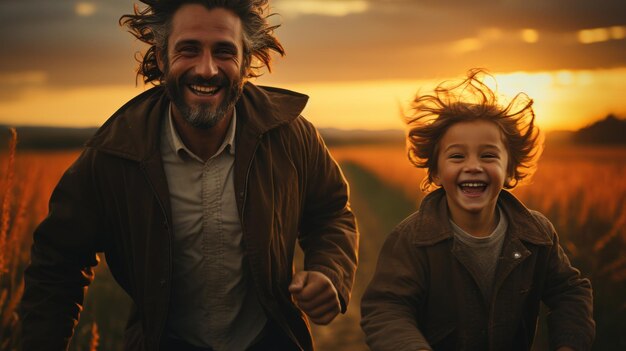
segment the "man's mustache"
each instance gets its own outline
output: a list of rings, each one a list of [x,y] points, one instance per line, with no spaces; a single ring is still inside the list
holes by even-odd
[[[183,77],[183,83],[187,85],[197,85],[220,86],[226,86],[230,84],[230,82],[227,78],[222,75],[217,75],[207,79],[200,76],[187,76]]]

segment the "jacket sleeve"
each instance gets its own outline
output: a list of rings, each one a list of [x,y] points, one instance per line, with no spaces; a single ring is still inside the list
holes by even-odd
[[[428,278],[427,267],[427,262],[424,254],[417,251],[410,241],[410,234],[405,230],[396,229],[386,240],[380,253],[375,273],[362,298],[361,305],[361,326],[366,336],[366,342],[372,351],[395,351],[432,350],[419,328],[417,321],[420,308],[424,303]]]
[[[25,288],[19,310],[21,316],[22,330],[21,340],[24,350],[63,350],[67,348],[78,320],[87,286],[92,282],[94,276],[92,267],[98,263],[95,239],[99,221],[97,206],[93,190],[90,152],[86,151],[79,158],[65,173],[56,187],[50,199],[48,215],[35,231],[31,253],[31,262],[25,272]]]
[[[338,165],[330,154],[317,130],[307,121],[300,116],[297,121],[301,129],[303,145],[305,152],[302,158],[304,171],[304,202],[303,211],[300,227],[300,244],[304,253],[304,269],[318,271],[326,275],[337,289],[341,304],[341,311],[345,312],[349,301],[357,264],[359,236],[355,218],[349,204],[349,192],[348,185]]]
[[[592,288],[589,280],[581,277],[580,271],[572,267],[568,258],[559,243],[559,239],[553,226],[545,217],[541,216],[552,232],[553,245],[550,250],[548,260],[547,274],[542,299],[550,311],[547,318],[551,350],[563,346],[569,346],[578,351],[591,350],[592,343],[595,337],[595,323],[593,319],[593,307]]]

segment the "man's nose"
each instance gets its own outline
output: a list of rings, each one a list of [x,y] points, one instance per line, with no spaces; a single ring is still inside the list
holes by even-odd
[[[208,53],[203,55],[197,65],[195,70],[198,75],[204,78],[209,78],[213,77],[218,74],[218,68],[216,62],[210,53]]]

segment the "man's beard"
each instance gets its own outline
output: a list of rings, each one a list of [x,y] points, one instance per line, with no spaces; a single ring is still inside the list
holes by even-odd
[[[172,102],[181,114],[183,118],[196,128],[203,129],[210,129],[220,122],[228,113],[232,112],[234,107],[242,92],[243,86],[243,79],[239,79],[232,81],[222,74],[217,75],[209,79],[205,79],[199,76],[191,77],[189,73],[184,74],[178,78],[173,76],[166,72],[166,88]],[[224,97],[220,104],[216,108],[210,103],[189,105],[184,96],[184,89],[188,89],[187,86],[192,84],[216,86],[225,92]]]

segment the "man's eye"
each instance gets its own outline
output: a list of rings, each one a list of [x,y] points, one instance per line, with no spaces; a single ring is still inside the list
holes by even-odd
[[[198,49],[194,47],[190,46],[186,46],[179,49],[179,52],[184,55],[191,55],[197,53]]]
[[[231,57],[235,55],[236,54],[232,51],[234,50],[226,49],[220,49],[215,51],[215,55],[219,57]]]

